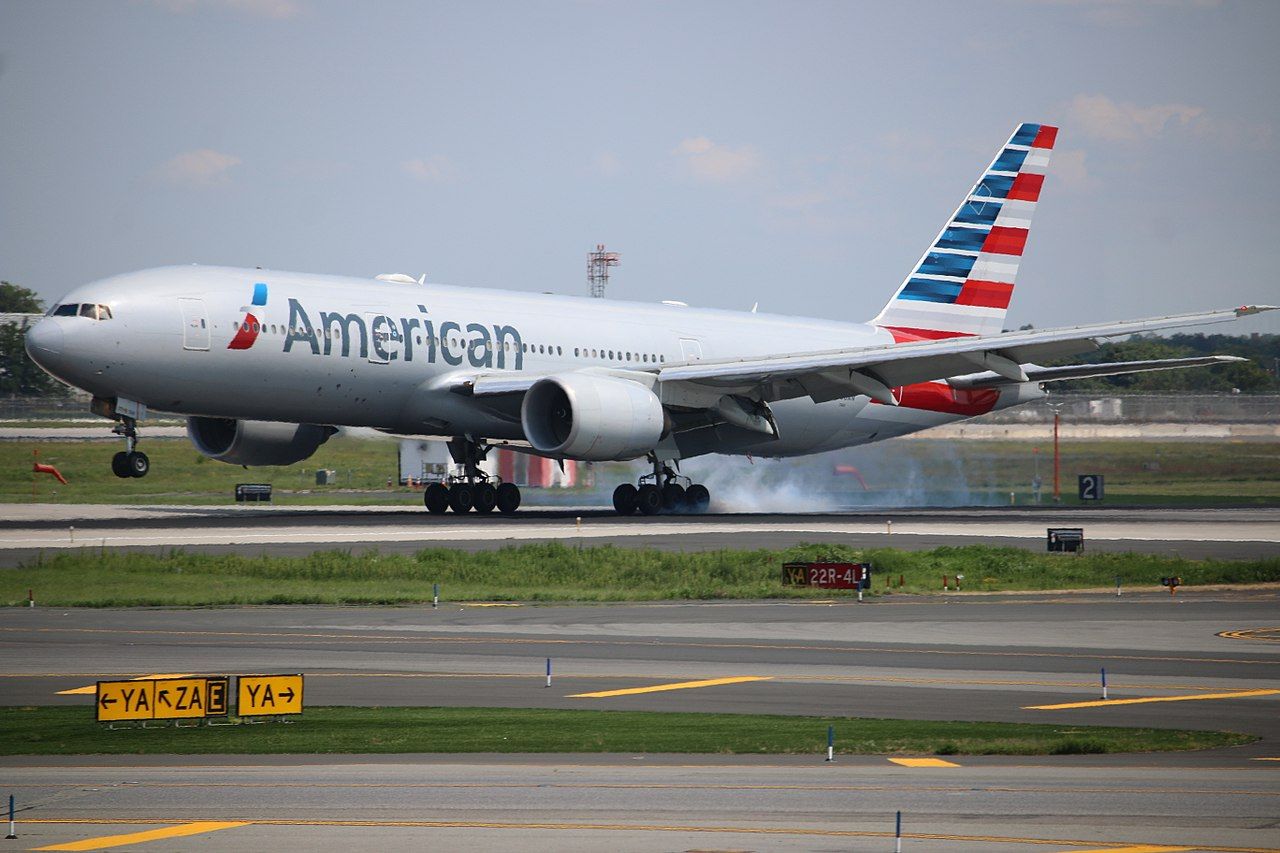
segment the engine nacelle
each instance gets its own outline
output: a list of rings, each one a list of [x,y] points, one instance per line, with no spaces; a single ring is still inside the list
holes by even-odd
[[[534,448],[549,455],[594,461],[629,460],[643,455],[654,448],[664,433],[666,417],[660,400],[645,385],[625,379],[572,373],[545,377],[535,382],[525,394],[521,415],[525,436]]]
[[[336,430],[330,427],[316,425],[201,417],[190,417],[187,424],[188,436],[199,452],[212,459],[231,464],[250,466],[275,465],[289,465],[309,458]]]

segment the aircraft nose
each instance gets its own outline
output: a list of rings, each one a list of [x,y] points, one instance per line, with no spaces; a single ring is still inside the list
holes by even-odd
[[[38,322],[26,332],[25,341],[26,351],[31,358],[43,367],[48,367],[50,362],[62,353],[64,342],[64,333],[61,325],[52,318],[47,318]]]

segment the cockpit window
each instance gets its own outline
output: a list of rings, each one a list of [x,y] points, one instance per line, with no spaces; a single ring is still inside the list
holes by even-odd
[[[76,316],[78,312],[79,306],[73,303],[57,305],[51,313],[51,316]]]
[[[93,319],[97,319],[97,305],[86,303],[80,305],[80,316]]]
[[[56,306],[50,316],[78,316],[98,320],[109,320],[113,319],[110,307],[103,304],[81,303],[82,304],[69,303]]]
[[[111,320],[112,316],[111,309],[106,305],[98,305],[99,319],[102,320]]]

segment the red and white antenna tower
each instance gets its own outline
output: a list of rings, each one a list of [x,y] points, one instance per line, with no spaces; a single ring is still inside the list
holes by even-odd
[[[609,268],[620,265],[620,254],[616,252],[606,252],[604,244],[597,244],[596,251],[588,253],[588,276],[590,297],[603,298],[609,279]]]

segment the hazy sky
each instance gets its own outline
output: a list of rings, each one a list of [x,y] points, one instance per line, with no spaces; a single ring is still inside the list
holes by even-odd
[[[361,275],[400,271],[452,284],[585,294],[585,253],[599,241],[623,254],[609,295],[640,300],[681,299],[699,305],[865,320],[879,310],[1015,125],[1024,120],[1062,125],[1008,321],[1048,326],[1280,301],[1276,233],[1280,220],[1280,2],[953,2],[326,2],[322,0],[0,0],[0,275],[55,299],[73,286],[114,273],[164,264],[198,262]],[[1222,329],[1280,331],[1279,312]]]

